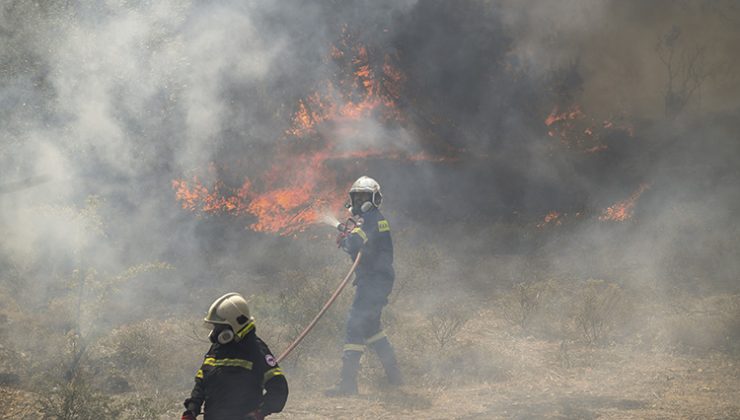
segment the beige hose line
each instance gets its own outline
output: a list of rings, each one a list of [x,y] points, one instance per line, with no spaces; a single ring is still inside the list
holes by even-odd
[[[354,261],[354,262],[349,271],[332,295],[324,305],[319,312],[308,325],[294,341],[281,353],[277,359],[278,362],[280,362],[291,353],[294,349],[305,337],[313,328],[319,320],[334,302],[348,283],[349,279],[354,272],[361,258],[361,252],[358,252],[358,254]]]

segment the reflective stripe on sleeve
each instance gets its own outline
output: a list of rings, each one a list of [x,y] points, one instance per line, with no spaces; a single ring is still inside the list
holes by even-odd
[[[282,372],[281,368],[277,367],[269,370],[264,374],[262,385],[266,384],[269,380],[276,376],[283,376],[283,372]]]
[[[224,359],[206,358],[204,361],[204,365],[212,366],[217,367],[228,366],[237,367],[241,367],[248,370],[252,370],[252,362],[247,360],[241,359]]]
[[[368,238],[366,234],[360,227],[356,227],[350,232],[354,234],[355,233],[359,235],[363,240],[363,243],[366,243],[368,240]]]
[[[194,378],[203,379],[204,375],[202,369],[199,369],[196,374]]]

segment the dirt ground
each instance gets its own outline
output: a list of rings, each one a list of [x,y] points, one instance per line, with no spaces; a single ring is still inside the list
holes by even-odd
[[[285,411],[269,417],[273,419],[611,419],[740,419],[740,362],[737,352],[706,349],[693,351],[646,343],[634,334],[627,340],[596,345],[526,334],[495,314],[493,310],[480,312],[467,323],[460,334],[442,350],[414,342],[410,332],[423,329],[421,322],[399,317],[395,322],[404,328],[388,335],[395,342],[407,384],[398,388],[386,387],[379,364],[373,355],[366,355],[360,380],[360,396],[345,398],[326,398],[322,391],[335,380],[340,361],[338,352],[314,351],[282,364],[290,383],[291,393]],[[1,419],[41,419],[37,404],[42,396],[33,392],[33,387],[6,383],[0,389],[3,405]],[[174,419],[181,415],[181,402],[190,386],[189,379],[180,389],[161,396],[151,418]],[[167,368],[191,370],[196,354],[186,357],[166,353],[180,361]],[[136,402],[139,394],[126,393],[115,396]],[[7,361],[14,353],[0,352]],[[727,330],[729,340],[736,336]]]
[[[407,375],[405,386],[393,390],[378,383],[382,380],[377,371],[375,378],[360,383],[360,396],[349,398],[325,398],[320,387],[300,383],[294,387],[286,410],[273,419],[608,419],[740,419],[740,364],[736,357],[724,353],[708,352],[693,355],[671,351],[644,350],[628,344],[595,347],[574,343],[561,343],[512,334],[500,324],[485,322],[483,315],[466,327],[466,336],[460,339],[474,342],[489,350],[492,364],[506,366],[506,373],[489,382],[456,378],[453,385],[440,384],[415,386],[413,377]]]
[[[468,382],[455,385],[415,386],[413,377],[407,376],[404,387],[391,389],[365,380],[360,383],[361,395],[348,398],[325,398],[322,393],[325,383],[313,386],[297,378],[289,378],[293,384],[289,401],[284,412],[270,417],[276,419],[562,419],[740,419],[740,367],[736,358],[720,353],[697,355],[670,354],[640,351],[623,347],[593,348],[582,346],[566,349],[556,343],[527,338],[514,338],[492,334],[480,332],[480,340],[488,340],[495,351],[490,357],[505,357],[511,369],[504,379],[489,383]],[[0,389],[4,402],[3,419],[33,418],[33,411],[28,405],[38,397],[31,393],[6,387]],[[179,409],[174,407],[163,419],[179,417]]]
[[[361,385],[361,395],[353,398],[324,398],[320,389],[293,389],[286,411],[272,418],[279,419],[545,419],[740,419],[740,371],[738,361],[721,354],[713,354],[697,357],[637,352],[621,348],[574,350],[569,358],[587,361],[580,366],[555,366],[562,361],[561,350],[558,345],[526,339],[507,343],[515,365],[521,362],[509,379],[501,382],[430,388],[414,388],[412,378],[407,378],[408,384],[399,389],[369,390]]]

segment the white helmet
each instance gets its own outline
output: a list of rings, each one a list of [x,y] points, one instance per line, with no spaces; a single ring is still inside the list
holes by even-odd
[[[217,335],[216,339],[220,344],[225,344],[233,340],[239,341],[254,329],[254,319],[250,316],[250,312],[246,300],[240,294],[232,292],[224,295],[217,299],[210,307],[204,321],[208,324],[214,325],[214,331]]]
[[[349,207],[350,211],[354,214],[358,214],[367,212],[373,207],[380,207],[382,200],[382,196],[379,183],[372,178],[366,176],[362,176],[353,183],[349,191],[349,198],[350,196]],[[361,209],[353,209],[353,193],[371,193],[371,200],[361,204]]]

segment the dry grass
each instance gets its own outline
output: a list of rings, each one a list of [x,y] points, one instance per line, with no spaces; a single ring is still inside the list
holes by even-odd
[[[326,399],[321,392],[337,380],[346,313],[353,293],[349,288],[298,350],[283,363],[292,390],[287,410],[272,419],[361,419],[624,418],[732,418],[740,409],[740,296],[720,293],[702,295],[627,287],[615,281],[546,276],[536,263],[526,270],[528,281],[514,277],[500,284],[477,276],[468,283],[454,282],[457,266],[429,246],[399,253],[399,282],[384,313],[385,328],[402,364],[406,386],[389,389],[379,362],[371,352],[364,357],[358,398]],[[120,412],[120,418],[143,419],[176,418],[192,385],[192,378],[208,345],[198,317],[160,311],[129,323],[99,329],[88,335],[79,384],[62,380],[75,350],[69,346],[74,316],[67,296],[51,301],[42,316],[33,317],[0,296],[4,309],[0,324],[2,373],[19,375],[20,381],[0,386],[6,405],[4,418],[39,418],[41,412],[54,413],[71,391],[100,411]],[[336,285],[346,267],[338,265],[329,269],[278,272],[264,288],[250,296],[258,333],[278,354],[313,316]],[[11,340],[11,332],[23,325],[40,332],[26,341]],[[64,384],[49,395],[49,384]],[[506,266],[507,260],[498,257],[496,264]],[[521,258],[510,267],[523,268]]]
[[[731,310],[740,300],[737,296],[718,296],[683,302],[691,307],[704,308],[702,314],[689,313],[696,324],[686,327],[693,331],[704,331],[703,343],[716,343],[713,348],[706,344],[698,352],[694,347],[696,338],[688,338],[679,328],[670,334],[656,335],[647,346],[644,337],[675,321],[675,303],[652,309],[655,319],[628,339],[596,347],[583,337],[571,336],[558,339],[525,333],[508,319],[501,307],[491,307],[468,313],[464,326],[442,346],[429,328],[430,319],[425,314],[392,306],[388,310],[395,322],[389,336],[396,346],[406,374],[407,384],[399,389],[386,389],[380,367],[372,356],[364,358],[360,397],[328,400],[320,392],[334,380],[339,363],[339,341],[328,328],[317,338],[329,342],[324,346],[312,345],[300,355],[301,362],[285,364],[292,391],[287,410],[273,419],[404,419],[581,418],[733,418],[740,408],[740,369],[737,352],[719,337],[733,332]],[[110,395],[112,407],[128,407],[122,418],[172,418],[178,416],[180,399],[188,392],[192,370],[196,368],[204,343],[187,342],[192,346],[188,352],[166,352],[169,341],[152,331],[168,331],[174,337],[187,325],[173,321],[150,321],[114,330],[91,351],[90,363],[120,363],[133,359],[113,370],[131,384],[132,391]],[[33,418],[39,414],[36,395],[20,388],[1,388],[9,406],[10,418]],[[635,307],[636,314],[646,311],[646,307]],[[120,367],[133,367],[127,372]],[[335,344],[338,349],[327,352]]]

